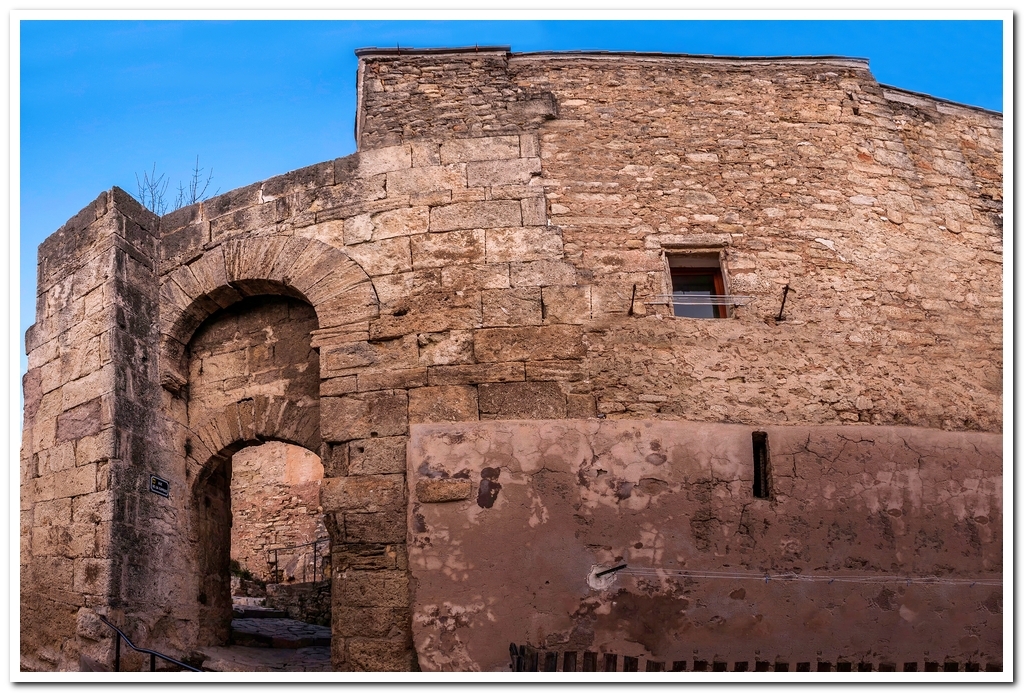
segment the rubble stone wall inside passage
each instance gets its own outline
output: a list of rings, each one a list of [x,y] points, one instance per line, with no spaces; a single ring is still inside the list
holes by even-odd
[[[187,657],[226,625],[209,616],[226,584],[232,454],[267,441],[291,442],[320,456],[324,470],[320,501],[332,550],[332,663],[339,670],[403,670],[417,666],[409,588],[406,454],[410,425],[498,420],[623,419],[777,426],[899,426],[935,431],[1001,433],[1002,362],[1001,115],[878,85],[862,61],[841,58],[717,59],[681,56],[520,54],[484,49],[428,53],[360,52],[356,153],[252,184],[156,219],[116,188],[100,196],[40,247],[37,322],[29,331],[22,461],[22,668],[78,669],[80,655],[110,660],[112,640],[96,618],[103,613],[152,648]],[[669,292],[668,263],[673,255],[718,256],[728,292],[753,299],[723,319],[674,319],[658,297]],[[247,322],[235,348],[199,343],[223,317]],[[149,492],[153,474],[169,483],[168,498]],[[958,461],[966,470],[981,463],[969,456]]]
[[[310,582],[326,568],[329,572],[329,551],[328,536],[319,507],[319,491],[323,473],[321,463],[316,455],[302,448],[277,442],[269,442],[262,445],[243,449],[232,457],[231,501],[232,513],[231,538],[231,559],[238,562],[239,567],[261,580],[281,583]],[[313,542],[319,542],[314,553]]]

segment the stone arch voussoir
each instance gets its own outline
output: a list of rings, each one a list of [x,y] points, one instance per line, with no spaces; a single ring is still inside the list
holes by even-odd
[[[379,314],[379,303],[371,281],[359,265],[341,250],[315,239],[297,236],[270,235],[229,240],[207,250],[201,257],[172,271],[162,278],[160,299],[161,367],[161,384],[175,394],[186,384],[185,357],[186,346],[197,328],[210,316],[248,296],[265,295],[287,295],[307,301],[316,311],[319,330],[339,328],[371,319]]]

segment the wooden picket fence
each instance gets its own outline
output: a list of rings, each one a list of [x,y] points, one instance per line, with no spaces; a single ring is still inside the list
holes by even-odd
[[[848,661],[830,662],[821,661],[796,662],[792,670],[790,662],[755,660],[752,668],[750,661],[731,662],[698,660],[691,660],[661,661],[619,655],[611,653],[539,650],[531,646],[510,643],[511,670],[518,672],[635,672],[639,671],[654,672],[708,672],[745,671],[764,672],[770,671],[821,672],[918,672],[959,672],[999,672],[1003,670],[1001,662],[989,662],[983,666],[978,662],[963,663],[950,660],[941,661],[903,662],[901,668],[890,662],[852,662]]]

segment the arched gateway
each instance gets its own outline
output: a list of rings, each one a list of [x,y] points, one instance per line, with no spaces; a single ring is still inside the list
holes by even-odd
[[[185,658],[226,636],[231,456],[245,446],[280,440],[316,452],[323,465],[319,504],[331,545],[332,665],[335,670],[507,670],[509,642],[565,655],[557,661],[666,669],[1002,669],[1002,182],[1001,115],[877,84],[863,60],[842,58],[728,58],[656,54],[515,54],[502,47],[434,51],[360,50],[357,153],[262,181],[157,218],[117,188],[104,193],[40,245],[36,323],[28,331],[21,489],[21,668],[77,671],[85,662],[113,660],[108,618],[144,646]]]

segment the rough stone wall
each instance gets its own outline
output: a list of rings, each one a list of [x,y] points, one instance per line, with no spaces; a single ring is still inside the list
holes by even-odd
[[[570,387],[597,395],[601,413],[616,416],[785,423],[890,423],[960,430],[999,430],[1001,417],[1001,119],[999,115],[906,94],[877,85],[863,62],[848,60],[717,60],[522,54],[506,58],[508,77],[489,81],[500,94],[484,108],[476,91],[460,96],[449,76],[491,76],[499,58],[452,57],[439,66],[437,56],[367,56],[363,96],[362,146],[409,134],[398,103],[417,103],[417,133],[446,128],[457,139],[474,130],[506,132],[525,93],[553,94],[558,118],[541,123],[540,174],[521,180],[544,190],[551,223],[562,239],[566,269],[537,283],[576,285],[571,291],[529,289],[513,283],[517,324],[541,322],[540,314],[568,294],[587,341],[586,384]],[[664,254],[696,250],[722,251],[731,293],[756,297],[752,306],[734,310],[735,321],[657,320],[664,310],[644,303],[667,292]],[[791,288],[783,322],[775,321],[786,284]],[[639,320],[621,321],[631,305]]]
[[[144,251],[126,251],[131,300],[102,298],[148,318],[94,378],[111,380],[117,363],[147,363],[124,377],[118,422],[132,451],[122,487],[111,482],[117,528],[102,535],[129,545],[135,568],[96,574],[103,592],[128,576],[122,611],[110,612],[156,649],[185,654],[219,628],[209,594],[226,594],[230,456],[245,446],[279,439],[317,452],[325,467],[320,499],[333,550],[333,666],[357,671],[416,667],[408,587],[405,452],[411,425],[493,419],[627,418],[798,425],[893,424],[952,430],[1001,431],[1001,117],[879,86],[860,60],[718,60],[681,57],[510,55],[486,51],[421,55],[372,50],[361,55],[357,153],[247,186],[146,223],[159,234]],[[104,196],[40,249],[40,323],[29,332],[23,491],[28,515],[48,484],[77,489],[69,465],[34,478],[61,449],[55,434],[62,408],[85,403],[51,395],[53,374],[75,362],[77,352],[55,336],[84,330],[73,275],[79,254],[96,242],[80,233],[108,212]],[[318,388],[308,368],[267,376],[284,384],[283,395],[250,371],[236,372],[205,392],[190,347],[204,322],[250,296],[294,298],[313,307],[309,347],[317,352]],[[719,252],[730,291],[756,298],[724,320],[673,319],[651,299],[667,291],[666,253]],[[66,637],[26,617],[26,667],[73,666],[68,658],[38,659],[46,645]],[[169,500],[145,492],[151,472],[171,481]],[[58,513],[38,522],[59,533],[75,522]],[[96,391],[80,374],[61,388]],[[784,285],[791,287],[783,321],[776,320]],[[25,565],[56,555],[31,548]],[[75,587],[65,621],[85,592]]]
[[[331,597],[332,589],[330,580],[321,580],[314,582],[303,582],[291,584],[268,584],[266,591],[266,603],[268,607],[285,611],[289,618],[330,627],[332,620],[331,616],[332,602]]]
[[[415,640],[423,670],[509,670],[508,641],[576,655],[612,653],[660,663],[663,671],[701,661],[734,664],[822,662],[897,666],[912,663],[923,672],[925,662],[988,665],[1002,663],[1002,587],[971,582],[1002,579],[1001,435],[941,432],[911,427],[767,427],[771,474],[770,498],[753,498],[752,426],[593,419],[589,421],[487,422],[413,426],[409,458],[410,538]],[[625,563],[627,571],[597,579],[593,573]],[[962,580],[959,584],[927,584],[926,576]],[[786,581],[785,573],[819,581]]]
[[[101,660],[110,656],[112,641],[95,614],[115,612],[136,597],[132,580],[144,558],[126,547],[147,544],[135,521],[151,502],[138,494],[138,470],[146,456],[148,431],[152,428],[154,389],[148,376],[155,374],[156,345],[148,331],[156,314],[154,233],[159,220],[117,188],[102,194],[41,245],[38,278],[37,320],[25,336],[30,368],[24,379],[25,420],[21,461],[21,666],[23,670],[78,670],[81,656]]]
[[[314,575],[314,556],[312,547],[279,551],[277,566],[270,564],[271,558],[268,549],[293,547],[328,538],[319,507],[319,495],[323,469],[318,457],[307,450],[282,443],[269,442],[239,451],[232,458],[231,500],[232,514],[231,537],[231,558],[259,579],[269,581],[274,579],[273,570],[278,571],[279,582],[311,582]],[[329,556],[329,545],[325,542],[318,546],[320,564],[315,568],[319,577],[325,555]]]
[[[307,303],[288,297],[271,296],[249,298],[234,304],[208,319],[194,335],[188,350],[189,375],[188,412],[190,421],[201,421],[229,404],[259,396],[280,397],[304,406],[316,408],[319,389],[319,353],[310,347],[310,333],[317,328],[316,313]]]

